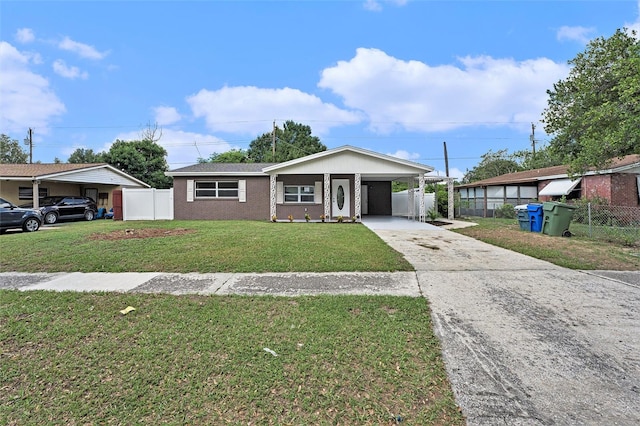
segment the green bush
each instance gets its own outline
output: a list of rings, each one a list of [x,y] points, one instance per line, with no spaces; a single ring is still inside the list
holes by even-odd
[[[516,214],[515,209],[513,205],[507,203],[503,205],[499,208],[495,209],[495,217],[498,218],[514,219],[516,218]]]

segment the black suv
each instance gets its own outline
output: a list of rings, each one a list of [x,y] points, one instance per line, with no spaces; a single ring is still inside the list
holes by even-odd
[[[97,205],[91,198],[78,196],[50,196],[39,199],[40,212],[43,214],[45,224],[53,224],[60,220],[70,220],[79,219],[92,220],[96,217]],[[23,205],[20,207],[29,207],[33,204],[28,205]]]
[[[2,198],[0,198],[0,234],[5,232],[7,229],[20,228],[26,232],[33,232],[38,230],[42,221],[42,215],[38,210],[21,208]]]

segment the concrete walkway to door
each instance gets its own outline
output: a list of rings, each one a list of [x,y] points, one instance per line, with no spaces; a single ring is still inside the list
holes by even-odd
[[[453,232],[411,225],[394,227],[391,220],[385,225],[369,226],[387,243],[405,256],[415,267],[420,288],[430,305],[436,333],[441,341],[445,363],[457,400],[470,425],[547,425],[606,424],[635,425],[640,423],[640,272],[574,271],[487,244]]]

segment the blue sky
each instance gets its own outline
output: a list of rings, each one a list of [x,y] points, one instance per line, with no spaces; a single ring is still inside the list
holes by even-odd
[[[441,175],[445,171],[443,141],[447,143],[451,176],[460,177],[488,151],[530,149],[531,122],[535,124],[538,147],[549,141],[539,121],[547,100],[546,90],[568,75],[568,61],[584,50],[590,38],[611,36],[619,27],[640,28],[640,1],[412,1],[408,0],[326,1],[127,1],[5,1],[0,2],[0,132],[22,141],[31,127],[34,132],[34,161],[53,162],[56,157],[65,162],[76,147],[105,151],[115,139],[136,140],[149,123],[159,124],[171,169],[192,164],[199,158],[234,148],[246,149],[253,139],[290,119],[308,125],[329,149],[347,144],[434,166]]]

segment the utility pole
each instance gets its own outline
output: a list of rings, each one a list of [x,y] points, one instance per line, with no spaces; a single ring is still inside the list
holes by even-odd
[[[532,158],[535,159],[535,153],[536,155],[535,146],[535,142],[536,144],[535,137],[535,124],[533,123],[531,123],[531,131],[530,140],[532,144],[533,149],[532,152]]]
[[[448,155],[447,150],[446,141],[443,142],[444,146],[444,153],[445,167],[446,177],[449,177],[449,172]]]
[[[29,146],[29,164],[32,164],[33,144],[33,131],[30,127],[28,130],[28,138],[24,138],[24,144]]]
[[[275,161],[275,154],[276,136],[276,124],[274,119],[273,123],[272,138],[272,161],[276,162]]]

